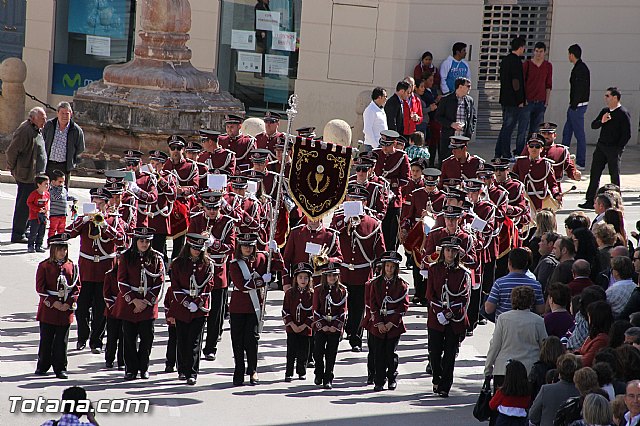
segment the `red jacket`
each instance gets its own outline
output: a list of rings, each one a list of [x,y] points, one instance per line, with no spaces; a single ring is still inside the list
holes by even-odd
[[[241,134],[233,138],[227,135],[223,135],[218,138],[219,145],[224,148],[234,152],[236,157],[236,168],[239,170],[244,170],[251,167],[251,163],[249,156],[250,151],[254,150],[256,146],[256,139],[250,136]]]
[[[106,318],[114,318],[118,319],[114,312],[115,303],[119,292],[117,276],[117,269],[115,266],[114,268],[105,273],[103,288],[103,296],[105,303],[105,307],[104,314]]]
[[[382,276],[377,276],[371,281],[370,296],[370,309],[372,326],[368,329],[375,337],[382,338],[395,338],[407,331],[403,321],[403,317],[407,311],[409,307],[408,285],[405,281],[398,277],[388,281]],[[394,325],[387,333],[381,333],[378,329],[378,325],[384,325],[390,322]]]
[[[119,290],[114,310],[114,314],[123,320],[131,322],[138,322],[157,318],[158,314],[158,305],[164,279],[164,268],[162,255],[153,249],[148,250],[153,250],[151,254],[151,259],[143,264],[142,256],[136,256],[132,261],[128,261],[126,253],[122,255],[119,261],[118,274],[117,273]],[[141,313],[133,313],[134,308],[133,300],[138,299],[143,301],[148,305]],[[142,272],[146,278],[147,284],[145,293],[144,282],[141,282]]]
[[[229,307],[229,312],[235,314],[243,314],[254,313],[255,311],[249,292],[256,289],[260,306],[264,303],[261,289],[265,286],[263,275],[267,273],[267,263],[268,259],[266,253],[262,252],[257,252],[254,258],[249,261],[245,261],[249,273],[249,277],[245,278],[237,258],[229,262],[229,277],[234,286]],[[282,263],[277,254],[274,254],[272,261],[272,272],[282,269]]]
[[[174,175],[163,170],[159,172],[162,177],[157,182],[157,192],[158,196],[155,202],[149,203],[148,226],[154,229],[156,234],[167,235],[171,235],[170,220],[170,215],[173,209],[174,203],[177,197],[177,181]]]
[[[552,165],[553,161],[544,157],[540,157],[534,160],[529,157],[518,157],[513,167],[513,172],[519,176],[519,180],[524,183],[526,192],[537,211],[542,208],[542,201],[548,196],[555,197],[561,193],[560,186],[555,177]]]
[[[385,154],[380,147],[372,151],[377,155],[377,159],[374,171],[376,175],[385,178],[390,184],[390,189],[395,195],[392,206],[399,209],[402,205],[402,198],[400,190],[402,186],[406,185],[409,181],[410,171],[409,159],[405,152],[397,150],[390,154]]]
[[[33,190],[30,194],[27,199],[27,205],[29,209],[29,220],[34,220],[38,219],[38,214],[40,213],[40,209],[44,207],[46,212],[44,212],[48,217],[50,196],[49,190],[41,194],[37,190]]]
[[[347,299],[348,293],[346,287],[341,284],[337,284],[333,286],[319,284],[314,288],[313,309],[314,329],[320,333],[323,327],[335,327],[338,331],[329,334],[341,334],[347,317]]]
[[[178,257],[172,262],[171,269],[171,292],[173,299],[169,303],[170,316],[182,322],[189,323],[197,318],[208,316],[210,308],[210,298],[215,274],[214,269],[214,265],[212,260],[207,267],[202,261],[195,262],[188,258]],[[197,308],[195,312],[190,312],[189,307],[192,302],[196,304]]]
[[[279,139],[284,138],[284,133],[276,131],[273,135],[269,136],[264,132],[259,133],[255,136],[256,146],[257,149],[268,149],[270,152],[270,156],[269,161],[276,160],[276,151],[275,147]]]
[[[145,173],[138,172],[136,175],[136,184],[140,189],[135,193],[135,197],[137,200],[137,211],[136,218],[137,226],[148,226],[148,221],[147,214],[150,210],[150,205],[158,201],[157,183],[155,175],[144,172]]]
[[[451,315],[449,322],[455,334],[463,334],[468,326],[469,322],[467,315],[468,304],[470,299],[471,285],[471,273],[468,269],[461,267],[447,267],[444,262],[437,262],[429,268],[429,275],[427,281],[426,298],[429,303],[427,327],[439,331],[444,331],[446,328],[437,321],[437,314],[442,311],[446,316]],[[447,298],[444,287],[445,282],[449,291]]]
[[[76,308],[76,303],[80,292],[81,284],[77,266],[69,260],[60,266],[47,260],[41,262],[38,266],[36,274],[36,291],[40,297],[36,318],[40,322],[57,326],[69,325],[73,323],[74,316],[73,313]],[[70,309],[63,312],[53,307],[53,304],[57,301],[69,305]],[[58,282],[59,277],[64,277],[64,282]]]
[[[228,284],[227,275],[227,260],[235,252],[235,241],[236,235],[234,229],[234,221],[231,217],[220,214],[216,219],[207,218],[204,212],[200,212],[192,218],[187,232],[201,234],[206,231],[214,238],[213,243],[209,250],[210,256],[214,263],[215,270],[214,285],[214,289],[226,288]]]
[[[475,179],[478,170],[484,165],[485,161],[481,158],[474,155],[468,154],[467,158],[465,162],[461,162],[452,155],[443,161],[441,167],[441,174],[439,184],[439,188],[443,189],[443,182],[450,178],[463,179]]]
[[[283,304],[282,313],[283,320],[285,324],[287,333],[292,333],[294,332],[290,325],[292,323],[298,326],[306,323],[308,327],[302,333],[303,335],[312,336],[313,316],[313,293],[308,287],[305,291],[300,291],[296,284],[285,293]]]
[[[235,176],[236,162],[235,153],[227,149],[226,149],[220,147],[213,152],[205,151],[198,156],[198,162],[205,164],[208,169],[220,169],[225,170]]]

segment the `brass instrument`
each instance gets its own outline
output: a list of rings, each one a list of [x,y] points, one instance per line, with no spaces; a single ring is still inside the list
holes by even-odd
[[[105,222],[105,218],[103,212],[95,212],[86,215],[90,218],[90,223],[91,221],[89,232],[89,238],[96,240],[101,237],[101,228]]]
[[[324,265],[328,264],[329,260],[328,253],[329,249],[324,243],[318,255],[312,255],[311,260],[314,267],[314,273],[317,273]]]
[[[347,229],[347,233],[350,237],[351,236],[353,231],[354,231],[361,222],[361,218],[359,216],[355,217],[350,217],[348,220]]]

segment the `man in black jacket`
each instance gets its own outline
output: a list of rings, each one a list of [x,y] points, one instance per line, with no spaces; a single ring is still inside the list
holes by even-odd
[[[435,118],[442,126],[439,151],[439,155],[440,163],[451,155],[451,150],[449,146],[451,136],[465,136],[471,138],[475,130],[477,119],[476,111],[473,98],[468,95],[471,85],[470,80],[464,77],[456,78],[454,91],[448,94],[442,98],[436,111]]]
[[[388,130],[393,130],[402,135],[404,134],[404,127],[403,102],[409,98],[410,94],[410,84],[405,81],[399,81],[396,86],[396,93],[388,99],[384,107],[385,112],[387,119],[387,124]]]
[[[85,149],[85,144],[83,131],[72,119],[72,110],[71,105],[67,102],[59,102],[57,110],[57,117],[48,121],[43,128],[43,134],[48,161],[47,162],[46,173],[52,178],[52,170],[59,170],[65,174],[65,186],[69,185],[70,172],[75,169],[78,163],[78,158]]]
[[[584,129],[584,116],[586,112],[589,100],[590,90],[590,72],[587,66],[581,59],[581,55],[582,51],[579,45],[575,44],[568,48],[569,61],[574,65],[570,77],[570,105],[567,111],[567,117],[563,131],[563,137],[562,141],[563,145],[570,147],[572,137],[574,133],[577,141],[576,164],[579,171],[584,170],[586,161],[586,139]]]
[[[585,203],[578,205],[584,209],[593,209],[595,196],[604,167],[608,165],[611,180],[613,184],[620,186],[620,162],[623,151],[631,136],[631,126],[630,115],[627,109],[620,104],[621,92],[615,87],[609,87],[605,94],[606,107],[602,109],[596,118],[591,124],[591,129],[600,129],[600,135],[594,152],[591,166],[589,186],[587,190]]]

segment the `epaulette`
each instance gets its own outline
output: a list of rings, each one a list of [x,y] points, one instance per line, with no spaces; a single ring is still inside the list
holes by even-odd
[[[516,156],[515,159],[520,159],[529,158],[528,156]]]
[[[306,224],[302,224],[298,225],[290,229],[290,231],[292,231],[302,227],[306,226]]]
[[[237,263],[238,259],[235,259],[235,258],[229,262],[230,264]]]
[[[547,157],[542,157],[544,160],[552,164],[555,164],[553,160]]]
[[[471,270],[462,264],[460,264],[459,267],[470,275],[474,274],[473,273]]]
[[[326,227],[325,229],[334,233],[339,233],[338,231],[332,228]]]

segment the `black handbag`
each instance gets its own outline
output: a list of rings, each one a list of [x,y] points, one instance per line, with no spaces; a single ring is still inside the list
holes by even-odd
[[[492,397],[491,385],[491,377],[486,377],[479,395],[473,410],[473,415],[477,420],[481,422],[487,421],[491,418],[492,411],[489,406],[490,401]]]

